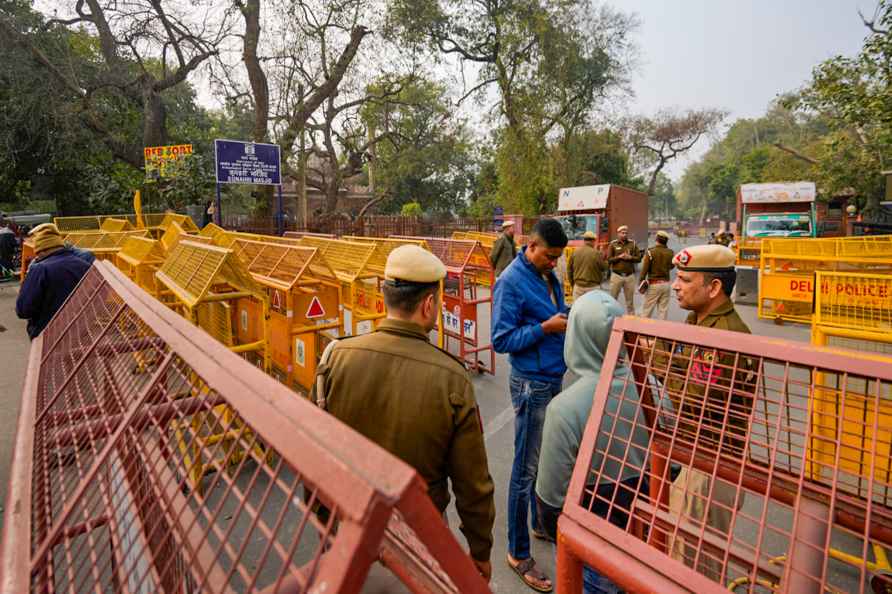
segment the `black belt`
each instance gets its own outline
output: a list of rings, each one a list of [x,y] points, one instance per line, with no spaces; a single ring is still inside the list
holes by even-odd
[[[616,274],[620,276],[626,277],[630,276],[634,274],[634,272],[627,273],[623,273],[615,271],[611,271],[614,273],[612,274]]]

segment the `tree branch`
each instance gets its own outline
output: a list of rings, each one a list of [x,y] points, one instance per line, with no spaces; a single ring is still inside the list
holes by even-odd
[[[774,147],[791,155],[807,163],[814,165],[818,164],[818,161],[794,149],[779,142],[773,144]]]

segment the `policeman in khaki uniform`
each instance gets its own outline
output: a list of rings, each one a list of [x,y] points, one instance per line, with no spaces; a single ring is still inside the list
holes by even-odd
[[[643,260],[639,280],[639,291],[644,292],[645,300],[642,316],[651,317],[656,308],[659,318],[667,319],[670,296],[670,272],[674,266],[672,261],[674,257],[674,251],[666,247],[670,236],[665,231],[659,230],[656,235],[656,245],[646,250]]]
[[[516,256],[517,250],[514,240],[514,221],[508,220],[502,224],[502,233],[494,243],[490,252],[490,261],[493,268],[495,276],[498,277],[513,260]]]
[[[462,363],[430,343],[428,334],[435,327],[440,314],[439,283],[446,275],[445,266],[436,256],[416,245],[406,245],[393,250],[387,259],[383,289],[387,317],[374,332],[332,343],[323,355],[312,397],[334,416],[415,468],[428,484],[428,493],[439,510],[444,513],[450,500],[448,484],[451,480],[462,531],[468,541],[471,557],[486,580],[491,576],[490,555],[495,514],[493,482],[489,472],[481,421],[471,381]]]
[[[665,371],[665,389],[676,411],[678,439],[689,441],[696,438],[701,453],[706,456],[742,458],[755,392],[755,384],[751,360],[737,358],[735,354],[714,349],[677,345],[673,353],[666,352],[673,346],[664,341],[654,358],[655,372]],[[750,330],[737,313],[730,298],[736,280],[735,253],[727,247],[715,244],[690,247],[683,250],[672,259],[679,272],[672,286],[681,308],[690,311],[685,323],[703,327],[750,334]],[[670,488],[670,512],[699,526],[704,522],[724,536],[731,530],[731,510],[742,505],[742,493],[738,499],[735,486],[720,480],[713,487],[710,474],[694,468],[684,467]],[[669,544],[672,558],[691,564],[695,552],[680,537]],[[701,557],[697,571],[717,580],[721,578],[721,564],[715,560]],[[721,505],[706,505],[710,500]]]
[[[567,278],[573,289],[573,297],[574,301],[583,295],[596,288],[600,287],[607,267],[603,254],[595,246],[596,235],[591,231],[586,231],[583,236],[584,245],[575,249],[567,264]]]
[[[635,315],[634,294],[636,289],[635,264],[642,260],[642,255],[640,250],[634,242],[628,239],[628,228],[625,224],[617,228],[617,234],[618,238],[609,243],[607,254],[607,260],[611,268],[612,273],[610,281],[610,295],[617,300],[621,290],[624,294],[627,314]]]

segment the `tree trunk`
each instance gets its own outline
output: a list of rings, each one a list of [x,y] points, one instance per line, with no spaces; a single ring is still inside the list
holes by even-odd
[[[143,147],[156,146],[163,146],[167,144],[166,118],[166,111],[161,96],[153,88],[154,81],[147,76],[143,76],[140,81],[142,91],[144,114]]]
[[[325,203],[324,210],[325,214],[331,214],[337,211],[339,199],[340,178],[341,177],[335,174],[326,184],[325,189]]]
[[[267,137],[269,110],[269,92],[268,81],[259,59],[257,52],[261,29],[259,22],[260,6],[260,0],[247,0],[240,7],[245,20],[245,31],[243,49],[243,59],[247,72],[252,92],[254,104],[254,124],[252,132],[252,137],[255,142],[264,142]]]

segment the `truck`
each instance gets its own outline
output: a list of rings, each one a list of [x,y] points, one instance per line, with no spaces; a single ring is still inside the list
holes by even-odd
[[[736,294],[736,302],[755,304],[758,292],[758,274],[760,263],[762,238],[840,237],[846,234],[848,196],[834,197],[827,201],[818,201],[815,182],[799,181],[786,183],[760,183],[744,184],[738,189],[736,215],[738,234],[736,246],[738,276]]]
[[[643,249],[647,247],[648,233],[648,195],[644,192],[612,184],[564,188],[559,189],[557,214],[555,217],[561,224],[569,240],[568,247],[558,264],[557,273],[564,285],[565,296],[568,303],[572,302],[572,290],[567,279],[566,270],[566,263],[575,248],[583,243],[583,234],[588,231],[595,233],[598,249],[605,250],[609,242],[616,237],[616,229],[623,225],[628,226],[628,237]]]
[[[612,184],[564,188],[560,189],[558,199],[558,211],[555,218],[562,224],[572,246],[581,245],[584,232],[593,231],[597,237],[597,244],[603,247],[616,237],[616,228],[622,225],[627,225],[629,229],[629,238],[643,248],[646,247],[648,236],[648,195],[644,192]]]

